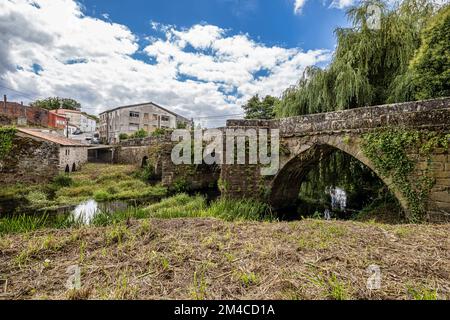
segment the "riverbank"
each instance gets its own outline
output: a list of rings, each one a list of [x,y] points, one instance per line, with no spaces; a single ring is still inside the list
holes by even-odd
[[[7,214],[16,212],[29,211],[51,211],[66,206],[72,206],[91,199],[98,201],[131,200],[148,199],[150,198],[159,199],[167,194],[167,190],[159,185],[151,185],[145,181],[142,176],[143,173],[134,166],[128,165],[90,164],[86,164],[81,171],[69,175],[63,174],[56,177],[52,182],[32,185],[19,184],[8,186],[2,186],[0,193],[0,202],[4,205],[3,213]]]
[[[0,297],[25,299],[233,299],[450,299],[450,225],[388,225],[342,221],[305,220],[294,222],[230,222],[208,218],[185,218],[181,219],[131,219],[103,227],[84,227],[61,230],[49,229],[27,234],[1,236],[0,244]],[[81,268],[81,290],[67,290],[65,285],[68,278],[67,269],[75,264]],[[381,287],[376,290],[367,290],[367,282],[370,276],[368,269],[372,264],[380,267]]]

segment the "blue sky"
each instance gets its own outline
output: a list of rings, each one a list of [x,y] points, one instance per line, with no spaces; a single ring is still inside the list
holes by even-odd
[[[134,32],[143,37],[150,34],[149,21],[154,21],[164,24],[187,28],[200,23],[212,24],[236,33],[248,33],[251,38],[269,45],[278,45],[286,47],[300,47],[306,50],[310,49],[325,48],[332,50],[336,42],[333,32],[335,28],[348,25],[344,10],[334,7],[324,6],[323,1],[317,0],[306,1],[301,14],[294,14],[294,0],[288,0],[174,0],[160,1],[136,0],[128,1],[125,7],[122,0],[82,0],[81,2],[85,7],[87,14],[100,17],[107,14],[111,20],[128,26]]]
[[[153,101],[185,116],[196,118],[205,126],[222,126],[228,114],[238,118],[242,113],[241,107],[253,94],[280,96],[286,88],[296,83],[305,68],[311,65],[326,66],[330,61],[336,42],[333,32],[335,28],[348,26],[344,11],[357,0],[169,0],[163,1],[129,0],[1,0],[0,8],[0,90],[12,100],[28,102],[38,98],[52,96],[71,97],[81,102],[84,110],[93,114],[121,105]]]

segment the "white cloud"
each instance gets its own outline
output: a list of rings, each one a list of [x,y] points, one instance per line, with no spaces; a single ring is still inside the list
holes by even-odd
[[[340,8],[338,9],[343,9],[353,5],[356,1],[357,0],[333,0],[331,4],[331,7]]]
[[[126,26],[84,15],[78,4],[72,0],[33,0],[34,6],[27,0],[1,0],[0,8],[0,84],[38,97],[57,96],[71,97],[80,101],[88,112],[96,113],[123,104],[154,101],[188,117],[200,117],[242,113],[240,106],[255,93],[278,95],[288,86],[295,83],[305,67],[329,59],[329,52],[322,50],[303,51],[298,48],[271,47],[254,41],[246,34],[233,35],[230,30],[211,25],[195,25],[187,30],[152,22],[148,32],[158,30],[159,37],[153,35],[146,38],[151,43],[141,49],[139,39]],[[223,125],[224,119],[207,122],[209,126]],[[148,60],[135,58],[137,53],[148,56]],[[35,72],[36,64],[40,66],[41,71]],[[18,95],[17,100],[27,100]],[[9,92],[10,97],[14,98],[13,92]]]
[[[357,0],[321,0],[323,5],[325,5],[331,1],[331,3],[329,6],[333,8],[344,9],[355,4]],[[307,1],[308,0],[295,0],[294,5],[294,13],[297,14],[301,14],[304,7]],[[394,1],[396,0],[391,0]]]
[[[295,0],[294,7],[294,13],[296,14],[300,14],[306,2],[306,0]]]

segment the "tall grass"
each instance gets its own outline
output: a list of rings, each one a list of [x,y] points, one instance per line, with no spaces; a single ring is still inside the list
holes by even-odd
[[[92,226],[102,226],[113,225],[131,219],[159,218],[163,219],[180,218],[212,217],[228,221],[244,220],[261,221],[274,221],[276,218],[272,213],[268,205],[256,201],[248,200],[241,200],[221,199],[214,201],[208,206],[205,197],[200,195],[192,196],[185,194],[179,194],[162,200],[145,208],[140,208],[136,207],[114,212],[100,212],[88,223]],[[5,218],[0,219],[0,234],[23,233],[30,232],[45,228],[53,228],[57,229],[79,227],[85,224],[81,216],[77,221],[73,216],[61,215],[36,214],[34,215],[22,215]]]
[[[24,233],[33,232],[41,229],[50,228],[61,229],[79,226],[83,224],[83,222],[63,215],[57,215],[51,216],[46,213],[42,214],[28,215],[24,214],[10,217],[5,217],[0,219],[0,235],[11,234]]]
[[[272,212],[270,207],[266,204],[253,200],[247,199],[235,200],[224,198],[222,198],[211,203],[210,207],[206,211],[204,215],[206,216],[215,217],[228,221],[243,220],[266,221],[272,221],[276,219],[276,217]]]
[[[266,220],[270,221],[275,219],[268,205],[252,200],[234,200],[223,198],[212,202],[208,208],[206,200],[203,196],[199,195],[193,197],[186,194],[178,194],[178,195],[165,199],[158,203],[152,205],[147,208],[149,212],[149,217],[160,218],[172,218],[195,217],[214,217],[228,221],[243,220],[252,220],[259,221]]]

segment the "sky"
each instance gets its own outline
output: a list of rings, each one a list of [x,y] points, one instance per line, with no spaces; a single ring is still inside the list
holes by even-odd
[[[0,0],[0,94],[7,94],[9,100],[27,103],[36,99],[57,96],[76,99],[82,104],[83,110],[93,115],[118,106],[152,101],[209,127],[222,126],[227,118],[241,118],[243,113],[241,106],[254,94],[280,96],[286,88],[296,83],[307,66],[315,65],[323,67],[329,64],[336,42],[333,32],[336,27],[348,27],[345,11],[358,0],[167,0],[163,1],[147,0]]]

